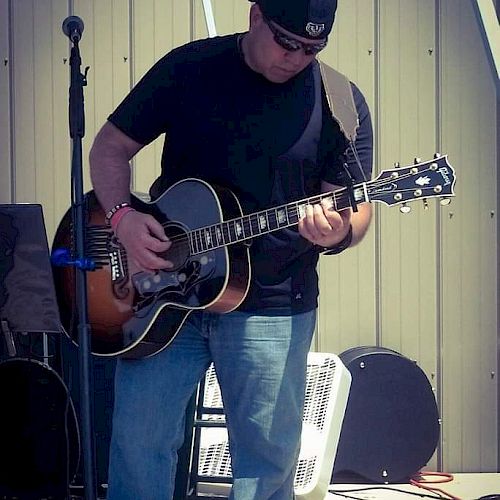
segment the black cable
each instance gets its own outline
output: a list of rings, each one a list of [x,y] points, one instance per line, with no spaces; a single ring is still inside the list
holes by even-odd
[[[360,500],[359,497],[352,497],[347,495],[343,495],[343,493],[353,493],[366,491],[377,490],[386,490],[404,493],[409,495],[418,496],[422,498],[429,498],[441,500],[449,500],[449,498],[438,495],[431,495],[423,493],[405,491],[397,488],[389,487],[379,486],[377,487],[369,487],[353,489],[343,490],[337,490],[329,489],[328,491],[333,494],[357,500]]]
[[[355,497],[348,495],[342,494],[342,493],[337,491],[333,491],[329,490],[329,493],[332,493],[338,496],[342,496],[341,497],[350,499],[355,500],[363,500],[359,498],[361,497]]]

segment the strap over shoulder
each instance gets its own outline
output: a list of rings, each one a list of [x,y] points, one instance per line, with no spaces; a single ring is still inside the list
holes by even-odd
[[[354,143],[359,125],[358,113],[355,104],[351,84],[347,77],[321,61],[318,61],[319,68],[328,103],[334,120],[339,124],[341,130],[349,143]]]

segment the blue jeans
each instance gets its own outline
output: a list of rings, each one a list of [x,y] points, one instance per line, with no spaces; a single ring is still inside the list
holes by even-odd
[[[293,498],[293,484],[300,443],[307,359],[316,319],[316,311],[285,317],[256,316],[238,312],[220,315],[202,311],[192,313],[171,345],[151,358],[136,360],[118,360],[115,382],[115,404],[110,456],[108,500],[159,500],[173,498],[178,449],[183,443],[185,413],[190,397],[212,361],[215,366],[223,398],[229,436],[234,482],[230,498],[237,500],[289,500]]]

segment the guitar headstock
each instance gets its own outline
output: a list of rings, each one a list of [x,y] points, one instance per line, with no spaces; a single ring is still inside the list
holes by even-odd
[[[440,203],[444,205],[450,203],[450,197],[454,196],[455,170],[448,162],[447,155],[436,154],[433,160],[422,162],[417,159],[414,165],[384,170],[374,180],[367,184],[367,193],[369,201],[378,201],[390,205],[403,204],[401,211],[406,212],[411,210],[404,205],[408,202],[420,199],[426,200],[430,198],[440,198]]]

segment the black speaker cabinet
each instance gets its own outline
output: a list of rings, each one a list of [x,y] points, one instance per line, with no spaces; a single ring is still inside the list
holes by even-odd
[[[352,375],[352,382],[335,461],[332,478],[332,482],[339,482],[341,475],[353,474],[377,483],[391,483],[405,481],[427,464],[436,449],[440,430],[439,414],[433,390],[425,374],[415,362],[389,349],[378,347],[357,347],[346,351],[339,356]]]

